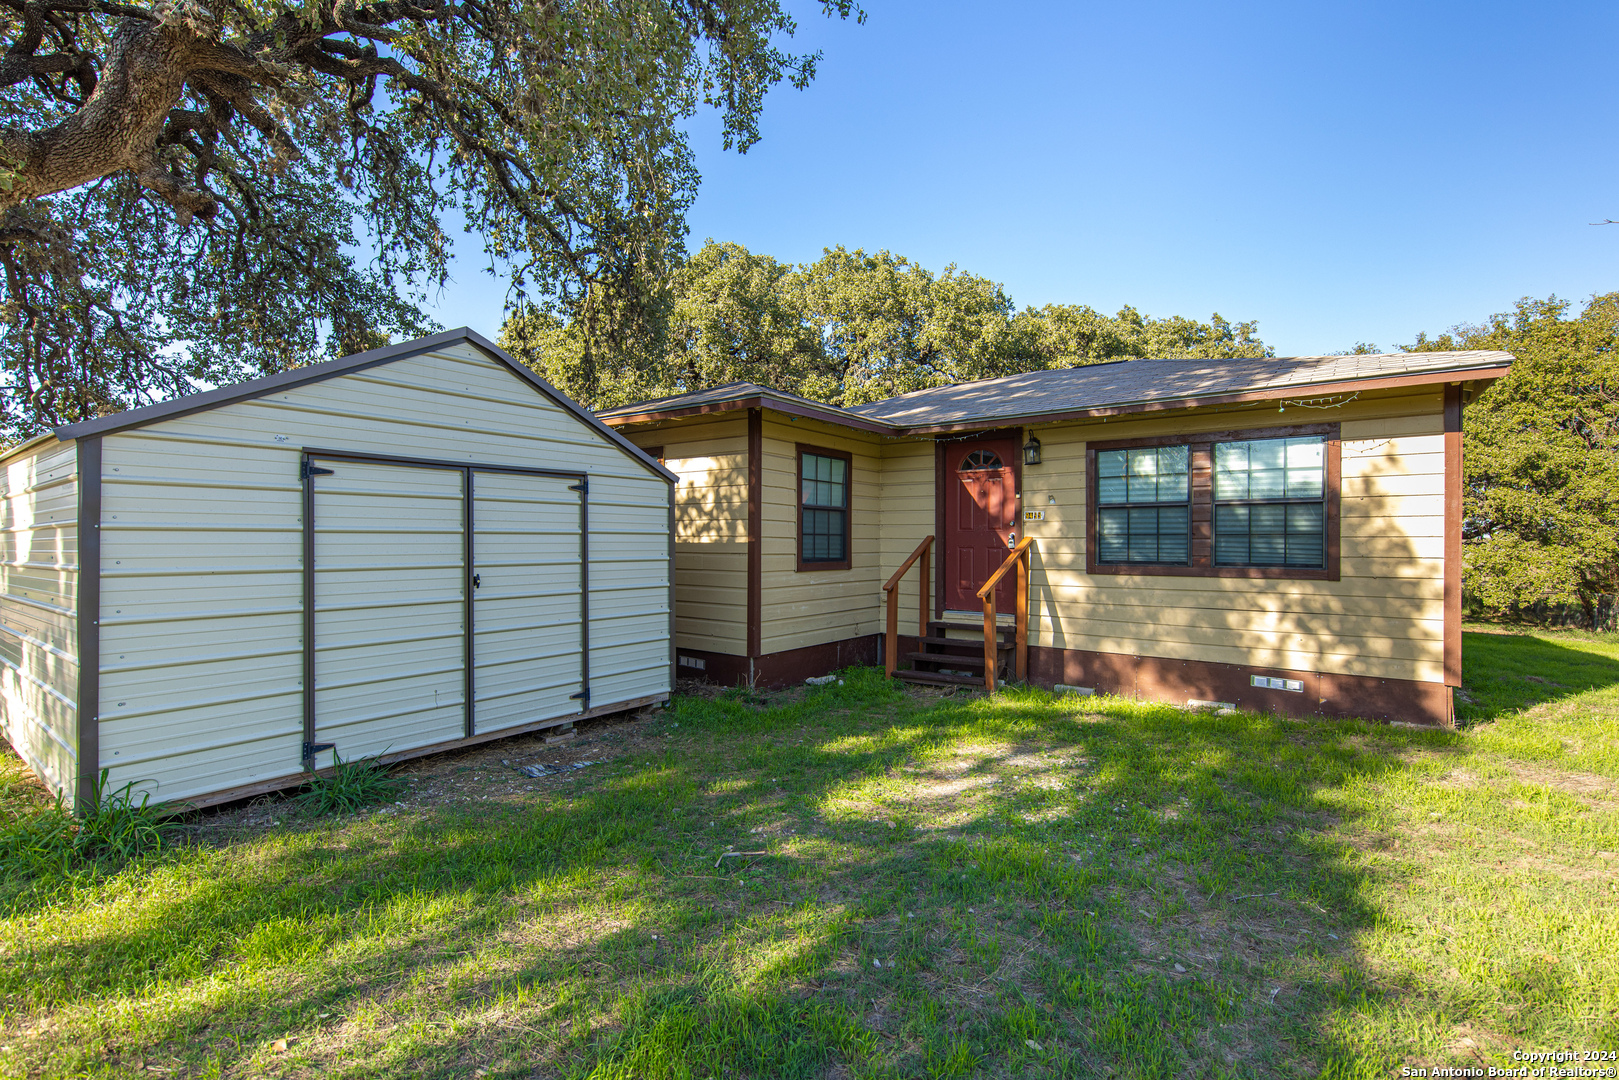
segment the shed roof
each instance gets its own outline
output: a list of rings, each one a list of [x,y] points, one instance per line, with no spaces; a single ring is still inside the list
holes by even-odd
[[[466,327],[264,377],[56,428],[53,435],[63,441],[113,433],[344,375],[465,342],[495,360],[599,434],[662,477],[673,482],[677,477],[600,419],[490,341]],[[45,436],[25,442],[1,457],[10,457],[35,446]]]
[[[1236,401],[1331,395],[1383,388],[1496,378],[1505,374],[1514,357],[1502,351],[1456,351],[1249,359],[1140,359],[1034,372],[922,390],[846,409],[743,381],[601,411],[600,416],[613,425],[675,418],[748,407],[767,407],[888,434],[906,434],[1183,408]]]

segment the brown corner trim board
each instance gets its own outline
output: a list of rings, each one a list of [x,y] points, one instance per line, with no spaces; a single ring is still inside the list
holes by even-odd
[[[1357,717],[1374,720],[1397,721],[1444,727],[1451,723],[1450,688],[1442,683],[1333,674],[1035,646],[1029,646],[1029,681],[1048,688],[1057,684],[1086,687],[1102,692],[1176,704],[1193,700],[1225,702],[1240,708],[1297,717]],[[1266,680],[1262,686],[1253,685],[1256,679]]]
[[[101,564],[102,472],[102,436],[86,436],[77,441],[78,500],[77,531],[79,550],[79,571],[76,619],[79,689],[76,713],[78,727],[76,781],[72,804],[81,811],[93,808],[100,767],[99,737]]]
[[[746,593],[746,648],[748,656],[757,657],[761,652],[762,622],[762,410],[756,408],[748,410],[747,455],[747,570]]]
[[[1444,420],[1445,519],[1444,526],[1444,676],[1447,687],[1460,687],[1462,682],[1462,558],[1463,486],[1462,385],[1450,384],[1445,387],[1443,412]]]

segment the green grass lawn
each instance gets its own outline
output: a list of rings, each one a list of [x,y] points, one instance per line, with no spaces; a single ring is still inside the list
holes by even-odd
[[[408,765],[398,800],[361,814],[314,819],[288,801],[199,818],[167,849],[120,866],[76,864],[34,876],[0,869],[0,1076],[486,1076],[491,1077],[1392,1076],[1403,1066],[1511,1064],[1512,1050],[1619,1050],[1619,636],[1474,632],[1466,636],[1467,730],[1455,733],[1341,722],[1294,722],[1012,690],[992,698],[904,691],[870,670],[847,671],[845,684],[768,696],[683,697],[653,720],[594,725],[563,749],[529,738]],[[46,809],[14,756],[0,757],[0,827],[17,829]],[[536,781],[500,764],[561,758],[596,764]]]

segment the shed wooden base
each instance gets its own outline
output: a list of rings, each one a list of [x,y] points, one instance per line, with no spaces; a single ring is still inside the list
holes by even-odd
[[[597,707],[586,711],[486,733],[478,733],[471,736],[384,755],[383,760],[390,764],[419,757],[455,750],[479,744],[527,734],[609,714],[630,711],[669,700],[669,694],[658,694]],[[302,785],[309,781],[311,773],[302,770],[275,778],[178,801],[172,807],[177,812],[216,806]],[[318,772],[324,774],[331,772],[329,768]]]
[[[1454,725],[1451,687],[1438,683],[1344,675],[1032,646],[1029,650],[1029,681],[1048,688],[1060,683],[1149,700],[1182,704],[1190,700],[1226,701],[1240,708],[1301,717],[1351,717],[1449,727]],[[1254,675],[1301,681],[1303,692],[1254,687],[1251,681]]]

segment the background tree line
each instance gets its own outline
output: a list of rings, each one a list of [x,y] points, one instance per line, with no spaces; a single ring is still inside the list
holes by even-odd
[[[1128,306],[1110,317],[1084,305],[1054,304],[1019,310],[1001,284],[950,265],[938,275],[895,253],[829,248],[816,262],[794,266],[736,244],[709,242],[672,272],[653,302],[628,320],[589,296],[569,320],[529,304],[508,318],[500,343],[574,398],[599,408],[747,380],[842,406],[856,405],[927,387],[1132,357],[1262,357],[1274,354],[1256,335],[1256,323],[1148,317]]]
[[[757,141],[764,98],[777,85],[809,86],[821,56],[787,51],[798,25],[779,0],[306,0],[253,0],[227,5],[36,0],[0,8],[0,442],[10,445],[56,426],[418,335],[436,328],[419,305],[448,275],[448,218],[459,214],[518,304],[502,342],[569,393],[596,407],[747,379],[845,406],[948,383],[1139,356],[1232,358],[1270,356],[1253,323],[1146,317],[1129,306],[1110,316],[1080,304],[1018,309],[1000,284],[950,266],[937,275],[896,254],[831,248],[809,265],[789,265],[734,244],[709,244],[687,257],[685,216],[700,184],[685,122],[706,106],[722,114],[724,145],[743,152]],[[1466,581],[1471,594],[1494,611],[1567,601],[1593,612],[1596,597],[1619,587],[1619,463],[1614,362],[1619,295],[1602,295],[1578,312],[1552,297],[1415,344],[1413,348],[1507,348],[1519,363],[1466,412]],[[820,0],[824,17],[864,21],[855,0]]]
[[[1511,371],[1464,409],[1464,586],[1470,597],[1491,614],[1525,615],[1539,603],[1578,605],[1592,626],[1598,597],[1619,591],[1619,292],[1593,296],[1576,315],[1562,299],[1521,299],[1514,309],[1431,338],[1421,334],[1411,350],[1503,349],[1517,357]]]
[[[1053,304],[1018,310],[1002,285],[951,266],[936,275],[897,254],[830,248],[815,263],[793,266],[735,244],[710,242],[679,267],[638,334],[617,337],[527,306],[507,320],[500,342],[560,388],[598,408],[746,380],[846,407],[932,386],[1133,357],[1261,357],[1273,355],[1250,322],[1147,317],[1128,306],[1110,317],[1086,305]],[[1412,351],[1500,348],[1518,357],[1512,371],[1465,409],[1464,583],[1469,596],[1488,613],[1529,616],[1535,604],[1575,604],[1593,624],[1599,597],[1619,591],[1619,292],[1592,297],[1577,313],[1565,299],[1522,299],[1512,310],[1403,346]],[[1356,344],[1354,352],[1377,352],[1375,345]]]

